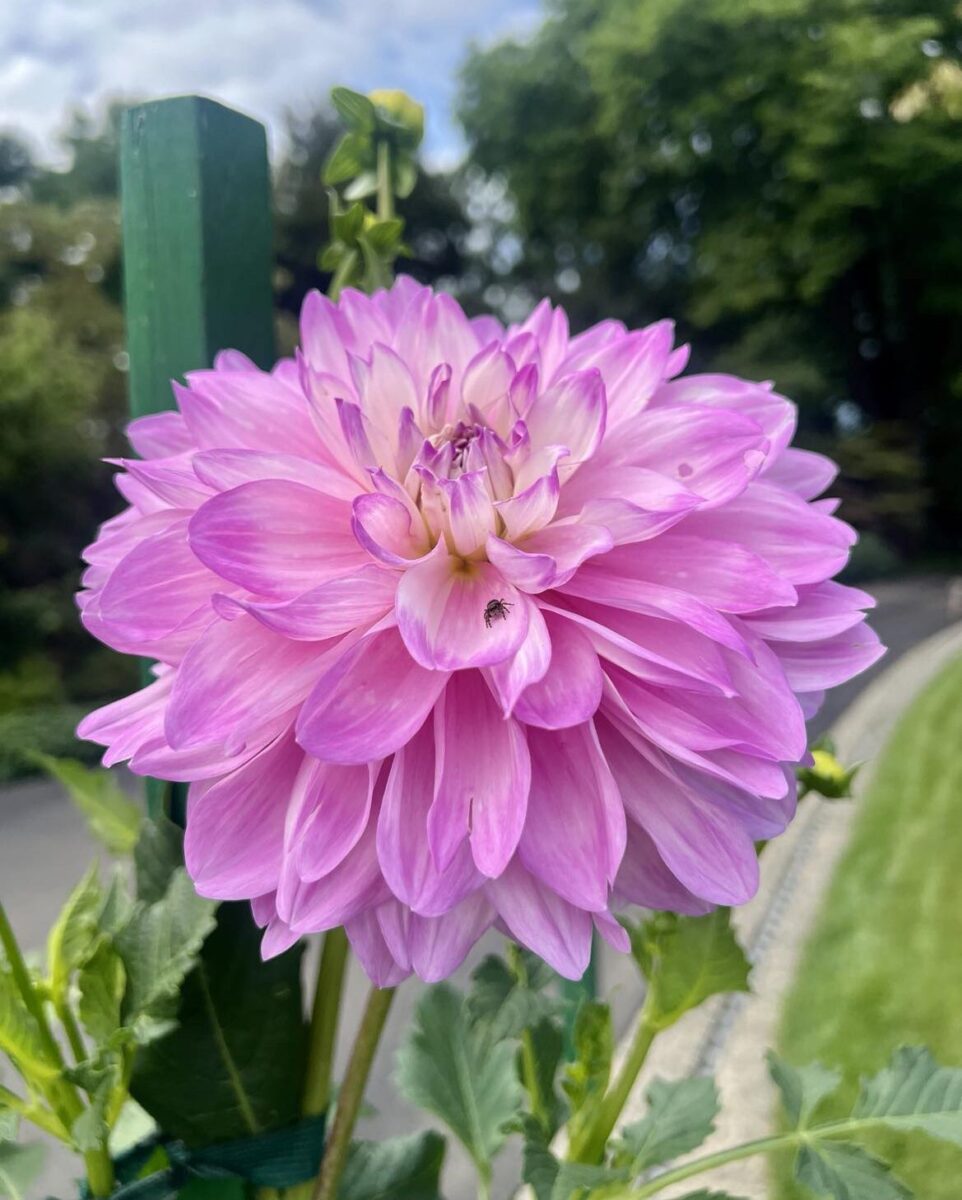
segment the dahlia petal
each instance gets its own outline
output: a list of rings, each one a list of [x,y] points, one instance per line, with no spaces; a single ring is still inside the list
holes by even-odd
[[[273,743],[235,771],[212,784],[191,784],[188,800],[188,819],[184,847],[186,865],[199,893],[215,900],[247,899],[276,888],[283,858],[284,824],[288,797],[304,755],[289,736]]]
[[[303,394],[275,377],[262,372],[205,370],[187,373],[188,387],[173,384],[179,407],[198,449],[254,449],[326,459],[309,411],[309,406]]]
[[[345,928],[351,947],[374,986],[380,988],[394,987],[408,977],[411,970],[398,964],[391,953],[380,927],[377,914],[379,910],[370,909],[347,921]]]
[[[627,931],[609,912],[592,913],[592,918],[595,929],[609,945],[620,953],[630,953],[631,943]]]
[[[758,867],[754,843],[733,815],[707,802],[699,802],[696,794],[677,788],[608,723],[601,722],[599,731],[606,756],[630,816],[647,832],[665,864],[683,885],[697,896],[716,904],[738,904],[746,902],[757,891]]]
[[[808,642],[821,640],[844,632],[863,621],[865,609],[874,607],[874,599],[863,591],[831,581],[803,586],[798,589],[798,602],[790,608],[780,608],[752,613],[745,618],[747,625],[753,632],[770,641]]]
[[[427,671],[412,659],[396,628],[372,633],[334,656],[319,675],[312,691],[305,699],[297,719],[297,740],[309,754],[326,761],[347,764],[381,760],[402,747],[422,725],[448,679],[445,671]]]
[[[408,911],[396,902],[383,905],[377,910],[377,918],[386,948],[398,962],[416,973],[424,982],[433,983],[445,978],[457,970],[474,944],[491,925],[495,917],[494,910],[480,891],[467,897],[442,917],[424,917]]]
[[[797,597],[795,588],[771,568],[765,560],[740,545],[671,531],[654,541],[616,548],[605,560],[605,566],[622,576],[677,589],[692,595],[724,613],[751,613],[758,610],[792,605]]]
[[[447,500],[450,526],[454,551],[466,557],[472,555],[486,540],[495,527],[495,513],[483,481],[486,471],[465,472],[454,480],[440,480]]]
[[[838,466],[825,456],[811,451],[787,447],[764,472],[765,481],[785,488],[806,500],[811,500],[818,496],[831,484],[838,474]]]
[[[131,477],[154,495],[168,505],[179,508],[192,508],[209,497],[211,489],[199,479],[194,471],[191,456],[183,454],[166,458],[155,458],[144,461],[133,459],[106,459],[109,463],[123,467]]]
[[[259,730],[241,752],[228,756],[220,745],[195,747],[187,750],[173,750],[163,735],[163,719],[161,715],[158,733],[142,743],[132,756],[128,765],[132,773],[174,782],[192,782],[216,778],[235,770],[288,729],[291,723],[289,717],[283,717]]]
[[[358,483],[341,470],[298,455],[234,449],[201,451],[192,457],[193,470],[200,480],[216,491],[229,491],[243,484],[266,480],[289,480],[342,500],[352,500],[358,491]]]
[[[434,730],[427,723],[395,754],[387,780],[377,828],[377,855],[384,877],[394,895],[415,912],[425,916],[438,916],[447,912],[482,884],[483,878],[475,868],[467,841],[462,842],[443,871],[435,866],[427,836],[428,818],[433,799],[435,771]]]
[[[557,562],[550,555],[531,553],[491,534],[485,542],[487,558],[506,580],[522,591],[539,592],[551,587],[558,574]]]
[[[505,720],[478,671],[457,672],[450,679],[435,708],[436,780],[434,797],[427,819],[428,840],[437,869],[445,871],[464,840],[470,837],[471,851],[477,868],[489,878],[499,875],[515,852],[524,824],[532,769],[524,733],[514,720]]]
[[[770,384],[759,384],[721,374],[701,374],[675,380],[660,389],[655,399],[659,406],[669,402],[673,405],[699,405],[740,414],[754,421],[761,427],[769,444],[768,454],[771,459],[777,457],[791,440],[797,421],[797,410],[795,405],[773,392]]]
[[[373,813],[359,841],[340,863],[320,880],[312,882],[300,881],[290,862],[285,862],[277,895],[278,914],[299,934],[322,931],[346,924],[358,915],[389,900],[390,893],[379,866],[376,850],[376,818]]]
[[[127,424],[125,431],[126,437],[138,455],[143,459],[160,458],[187,452],[195,447],[183,416],[174,410],[140,416]]]
[[[461,386],[463,405],[470,410],[472,406],[483,415],[494,414],[500,404],[506,403],[510,386],[516,374],[516,366],[511,357],[500,347],[500,339],[487,345],[467,364]],[[496,419],[490,422],[497,429]]]
[[[188,525],[190,547],[199,559],[219,576],[268,599],[285,600],[301,594],[322,581],[358,570],[366,560],[350,531],[350,505],[298,483],[285,480],[263,480],[242,485],[212,498],[200,507]]]
[[[591,912],[607,909],[609,884],[614,878],[624,851],[625,827],[624,809],[590,723],[568,729],[549,732],[529,727],[527,734],[532,770],[527,819],[518,850],[521,861],[530,872],[565,899]]]
[[[637,822],[629,818],[626,851],[614,887],[616,896],[633,904],[655,910],[671,911],[687,915],[705,915],[714,905],[691,892],[667,867],[650,836]]]
[[[566,900],[527,871],[516,857],[499,877],[488,885],[487,892],[502,921],[516,939],[540,957],[562,976],[573,980],[582,979],[590,961],[593,923],[589,913]]]
[[[598,656],[589,639],[575,624],[554,611],[546,611],[544,616],[551,642],[550,667],[540,680],[529,685],[521,694],[514,708],[514,715],[525,724],[545,729],[562,729],[582,724],[596,712],[602,697],[603,675]]]
[[[426,531],[419,516],[414,516],[400,499],[379,493],[361,495],[354,501],[351,523],[355,538],[371,556],[389,565],[408,565],[412,560],[421,558],[429,549]]]
[[[236,612],[247,612],[267,628],[294,640],[320,641],[331,638],[377,621],[392,610],[398,581],[398,574],[373,564],[367,564],[357,572],[332,579],[291,600],[271,604],[254,602],[238,598],[230,599],[227,606]],[[220,615],[227,617],[234,615],[224,608],[224,599],[214,598]]]
[[[529,608],[520,602],[520,594],[488,563],[465,563],[460,559],[439,554],[427,557],[404,573],[398,587],[396,603],[398,626],[408,650],[415,661],[428,669],[446,671],[491,665],[513,656],[525,638]],[[500,601],[504,610],[487,616],[489,604]]]
[[[390,430],[397,428],[403,408],[415,409],[418,401],[414,381],[406,364],[391,348],[376,342],[371,348],[369,361],[351,358],[351,367],[361,408],[369,422],[376,428]]]
[[[492,535],[487,539],[486,548],[488,558],[510,582],[522,590],[535,593],[557,586],[566,581],[586,559],[607,552],[614,545],[608,528],[577,522],[557,522],[524,539],[521,545],[514,545]]]
[[[687,518],[686,532],[741,544],[767,561],[777,572],[794,585],[820,582],[834,574],[845,565],[856,534],[848,525],[819,511],[796,496],[765,482],[756,482],[722,508],[694,513]]]
[[[348,377],[347,351],[354,346],[354,330],[333,302],[316,290],[312,290],[306,296],[300,312],[300,343],[307,360],[314,370],[342,377]]]
[[[821,641],[791,642],[777,642],[773,647],[791,687],[803,692],[812,692],[836,686],[847,681],[868,668],[882,656],[884,649],[875,631],[863,623],[854,628]]]
[[[549,473],[539,477],[521,492],[505,500],[496,502],[495,507],[503,522],[509,539],[513,541],[541,529],[551,522],[557,509],[560,492],[558,468],[554,466]]]
[[[340,864],[360,839],[368,823],[379,764],[360,766],[342,766],[321,762],[304,755],[302,766],[292,786],[285,830],[285,854],[293,857],[297,875],[307,883],[320,879]]]
[[[228,752],[236,753],[265,726],[303,701],[324,667],[324,656],[331,644],[295,642],[276,635],[245,615],[232,622],[216,621],[194,643],[178,667],[165,717],[165,736],[173,749],[185,749],[215,743],[227,743]]]
[[[486,669],[487,679],[506,717],[510,716],[519,697],[525,688],[543,678],[550,664],[551,644],[545,620],[539,608],[522,594],[521,601],[528,609],[528,626],[525,638],[515,655]]]
[[[598,368],[605,383],[608,411],[608,427],[613,428],[625,420],[633,417],[644,408],[665,376],[674,336],[674,322],[665,320],[607,342],[591,355],[580,354],[578,366]]]
[[[300,935],[296,933],[279,918],[275,917],[270,922],[261,940],[261,955],[263,960],[267,961],[284,953],[297,943],[300,939]]]
[[[172,680],[168,674],[133,694],[99,708],[86,716],[77,727],[77,737],[99,743],[108,748],[103,759],[104,765],[108,767],[129,758],[146,742],[159,733],[163,725],[163,713],[170,691]]]
[[[561,466],[562,476],[573,472],[577,466],[591,458],[598,448],[604,435],[607,409],[604,381],[599,371],[592,369],[575,373],[554,384],[535,399],[525,415],[525,421],[534,447],[562,445],[568,448],[571,457]]]

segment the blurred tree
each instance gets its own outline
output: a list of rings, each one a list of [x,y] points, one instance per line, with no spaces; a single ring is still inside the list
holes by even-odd
[[[700,365],[722,363],[757,377],[774,377],[801,402],[808,430],[832,431],[840,411],[871,441],[873,420],[902,422],[907,459],[921,451],[932,504],[933,531],[957,547],[962,526],[962,339],[958,334],[962,305],[962,21],[957,0],[553,0],[542,28],[528,42],[473,52],[465,70],[461,113],[476,164],[509,185],[522,254],[505,278],[527,278],[565,301],[580,323],[610,312],[636,323],[669,313],[679,317],[683,335],[696,334]]]

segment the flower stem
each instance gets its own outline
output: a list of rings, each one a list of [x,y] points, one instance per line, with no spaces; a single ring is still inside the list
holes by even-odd
[[[314,1191],[313,1200],[335,1200],[338,1186],[347,1158],[352,1133],[357,1119],[371,1067],[396,989],[382,989],[372,988],[360,1025],[338,1099],[335,1117]]]
[[[43,1093],[61,1124],[69,1131],[78,1117],[84,1112],[84,1105],[76,1088],[62,1076],[65,1065],[61,1049],[52,1032],[41,998],[32,983],[20,948],[2,903],[0,903],[0,941],[15,984],[28,1011],[36,1023],[42,1043],[52,1065],[62,1073],[52,1082],[34,1081]],[[95,1149],[85,1152],[84,1159],[88,1182],[92,1196],[98,1198],[110,1196],[114,1186],[113,1165],[104,1143]]]
[[[784,1134],[771,1136],[754,1140],[732,1148],[705,1156],[663,1173],[640,1187],[628,1189],[612,1196],[611,1200],[638,1200],[655,1195],[670,1185],[739,1160],[791,1147],[797,1144],[804,1137],[798,1130]]]
[[[391,144],[386,138],[381,138],[377,144],[377,216],[380,221],[392,220],[395,214],[391,165]]]
[[[602,1099],[594,1119],[585,1129],[581,1137],[572,1143],[569,1153],[569,1161],[589,1163],[601,1163],[607,1142],[626,1103],[659,1029],[650,1019],[647,1004],[643,1009],[627,1056],[616,1079]]]
[[[316,983],[310,1032],[310,1040],[301,1111],[304,1116],[319,1115],[327,1110],[330,1099],[332,1065],[348,951],[348,941],[343,928],[336,928],[327,932],[324,939]]]

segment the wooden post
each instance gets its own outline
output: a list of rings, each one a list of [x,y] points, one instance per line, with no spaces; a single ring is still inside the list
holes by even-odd
[[[198,95],[149,102],[126,110],[122,123],[120,160],[125,307],[131,413],[138,416],[175,407],[170,383],[190,370],[211,366],[217,352],[228,347],[242,350],[263,368],[271,365],[274,352],[271,281],[272,241],[269,174],[265,130],[260,123]],[[158,811],[162,790],[147,785],[151,811]]]

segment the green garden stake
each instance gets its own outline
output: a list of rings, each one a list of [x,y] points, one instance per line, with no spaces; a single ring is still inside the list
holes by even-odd
[[[130,406],[133,417],[174,408],[171,380],[181,380],[187,371],[211,366],[218,350],[239,349],[264,368],[274,360],[271,278],[272,233],[269,172],[265,129],[260,123],[203,97],[183,96],[128,108],[122,122],[120,161],[125,304]],[[162,810],[166,785],[148,780],[148,807],[153,816]],[[183,819],[183,788],[174,786],[170,807],[173,817]]]

